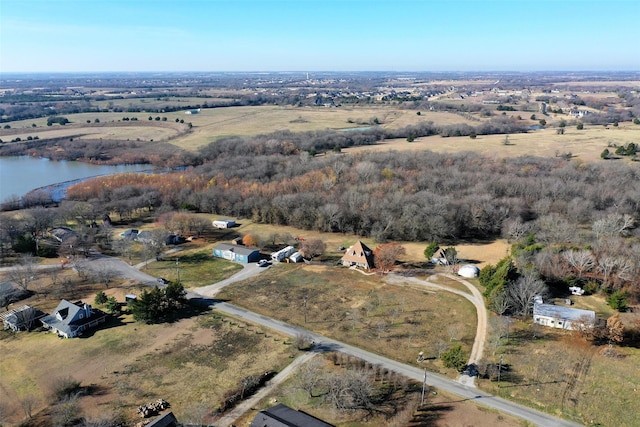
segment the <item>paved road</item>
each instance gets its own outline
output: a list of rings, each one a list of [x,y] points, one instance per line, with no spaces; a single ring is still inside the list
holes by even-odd
[[[260,267],[255,264],[257,263],[248,263],[243,265],[243,269],[234,275],[226,279],[214,284],[193,289],[193,293],[194,293],[209,297],[214,297],[223,288],[235,282],[247,279],[256,274],[260,273],[269,269],[271,267]]]
[[[308,335],[316,342],[316,351],[339,351],[394,371],[414,380],[422,382],[424,377],[424,371],[420,368],[404,364],[317,334],[293,325],[222,302],[213,302],[211,307],[217,310],[272,329],[291,336],[302,334]],[[452,380],[434,373],[427,373],[427,383],[429,387],[434,387],[459,396],[467,400],[472,400],[482,405],[526,420],[538,426],[571,427],[582,426],[580,424],[565,420],[528,408],[464,385]]]
[[[302,334],[307,335],[316,342],[315,350],[319,352],[324,351],[338,351],[384,367],[422,383],[425,371],[419,367],[404,364],[323,336],[293,325],[223,302],[214,300],[210,297],[190,291],[187,297],[199,304],[204,304],[214,309],[272,329],[293,337]],[[482,405],[526,420],[538,426],[576,427],[582,425],[565,420],[534,410],[483,392],[434,373],[428,373],[427,378],[428,385],[459,396],[467,400],[473,400]],[[121,276],[132,279],[151,286],[159,286],[155,278],[139,271],[126,263],[115,258],[105,257],[100,256],[91,258],[91,263],[105,263],[120,272]],[[236,280],[243,280],[266,269],[257,267],[257,269],[247,268],[236,274]],[[222,286],[213,286],[208,289],[212,293],[217,293]]]
[[[232,425],[234,421],[241,417],[245,413],[258,404],[260,400],[268,396],[276,386],[280,384],[296,371],[301,365],[307,362],[318,353],[308,352],[298,357],[290,364],[268,382],[265,387],[263,387],[256,393],[249,398],[241,402],[233,409],[218,420],[215,421],[215,426],[220,427],[227,427]]]

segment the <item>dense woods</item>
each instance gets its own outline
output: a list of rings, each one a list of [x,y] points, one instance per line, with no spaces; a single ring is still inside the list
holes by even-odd
[[[209,160],[199,166],[177,173],[158,175],[131,174],[102,178],[77,184],[69,190],[68,198],[97,206],[97,212],[115,212],[126,217],[139,210],[169,211],[183,209],[251,219],[258,222],[296,226],[300,228],[369,236],[378,241],[428,241],[453,242],[465,239],[490,239],[503,236],[515,243],[513,253],[520,267],[530,265],[550,284],[596,281],[594,292],[601,286],[607,290],[626,289],[635,294],[640,270],[640,245],[635,220],[640,210],[639,172],[633,164],[587,164],[577,161],[538,158],[490,159],[471,153],[445,155],[428,152],[395,152],[348,155],[332,152],[315,157],[295,149],[295,144],[268,140],[252,145],[237,147],[212,145],[203,151]]]

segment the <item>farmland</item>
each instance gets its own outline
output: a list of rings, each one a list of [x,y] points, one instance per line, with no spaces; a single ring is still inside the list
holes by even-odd
[[[22,251],[38,253],[37,246],[50,226],[67,226],[81,232],[77,243],[56,246],[60,256],[79,257],[73,248],[83,247],[120,257],[131,264],[144,263],[141,271],[196,289],[233,275],[241,266],[211,257],[213,245],[248,235],[264,255],[287,244],[301,246],[305,240],[320,239],[327,247],[309,264],[280,264],[224,289],[217,298],[412,365],[417,351],[426,351],[428,369],[454,378],[459,374],[438,359],[442,352],[457,343],[467,355],[476,336],[475,308],[463,298],[335,266],[346,248],[360,239],[372,248],[394,241],[404,246],[394,272],[432,280],[453,289],[466,291],[459,283],[431,275],[451,268],[430,265],[423,252],[428,243],[454,248],[460,261],[483,267],[512,257],[519,278],[531,273],[560,304],[569,285],[588,286],[593,294],[574,301],[577,307],[592,309],[605,320],[615,312],[604,300],[618,290],[630,307],[638,307],[638,145],[640,130],[637,91],[640,79],[584,80],[538,81],[533,85],[507,79],[500,88],[490,78],[438,80],[377,77],[369,82],[323,79],[306,82],[275,79],[249,89],[235,80],[224,87],[203,90],[190,88],[113,90],[106,87],[79,100],[77,90],[62,91],[53,103],[50,93],[22,93],[20,88],[4,88],[0,154],[56,156],[100,163],[141,162],[168,168],[155,175],[106,176],[70,187],[68,199],[55,206],[38,197],[3,206],[2,262],[7,265],[22,260]],[[285,338],[253,325],[191,309],[167,323],[146,325],[135,322],[127,310],[106,327],[78,340],[58,340],[46,333],[1,334],[0,352],[12,355],[0,361],[0,392],[14,401],[8,423],[19,423],[27,403],[35,401],[39,414],[33,424],[47,426],[53,376],[73,376],[100,391],[80,398],[82,413],[89,418],[133,412],[135,406],[160,397],[170,401],[175,412],[184,418],[205,408],[210,416],[226,392],[243,380],[242,374],[280,370],[300,353]],[[634,340],[623,346],[591,344],[569,332],[541,331],[525,315],[514,321],[509,339],[492,330],[480,368],[503,359],[510,370],[500,380],[480,378],[480,389],[578,422],[635,426],[638,414],[623,409],[636,394],[638,349]],[[30,303],[51,311],[62,297],[91,301],[99,289],[122,301],[126,293],[143,291],[140,284],[117,279],[103,283],[98,276],[79,278],[67,271],[34,284]],[[155,253],[141,242],[126,252],[118,234],[128,228],[159,230],[194,237],[182,250],[146,263]],[[328,410],[318,400],[305,403],[292,382],[269,397],[320,412]],[[480,417],[477,406],[454,401],[456,411],[436,417],[443,424]],[[593,260],[589,268],[576,269],[564,255],[579,251]],[[234,218],[239,226],[224,232],[210,229],[210,221],[222,217]],[[53,111],[70,122],[64,125],[38,113]],[[42,354],[71,354],[42,365]],[[335,423],[362,425],[336,413]],[[495,414],[487,414],[485,426],[502,420]],[[450,397],[432,398],[433,405],[450,403]]]

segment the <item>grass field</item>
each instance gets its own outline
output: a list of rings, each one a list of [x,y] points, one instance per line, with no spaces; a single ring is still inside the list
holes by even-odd
[[[462,115],[445,112],[423,111],[419,117],[414,110],[401,109],[392,105],[383,106],[326,108],[322,107],[291,107],[267,106],[203,109],[200,114],[186,115],[182,112],[166,113],[84,113],[65,116],[77,125],[70,127],[47,127],[45,119],[25,120],[11,123],[11,129],[0,129],[0,137],[10,140],[19,137],[24,140],[29,136],[37,136],[41,139],[75,135],[82,133],[94,138],[151,141],[168,141],[175,145],[188,150],[195,150],[225,136],[247,136],[285,130],[296,132],[316,130],[357,128],[368,127],[371,120],[376,117],[384,128],[399,128],[426,121],[441,125],[460,123],[478,124]],[[527,155],[549,157],[571,153],[574,158],[586,161],[599,160],[601,152],[608,146],[623,145],[640,140],[640,126],[622,122],[619,127],[594,125],[585,125],[584,130],[577,130],[564,115],[554,115],[546,118],[549,123],[547,128],[522,134],[509,135],[509,145],[504,145],[505,135],[481,135],[474,139],[466,137],[454,137],[444,138],[437,136],[416,138],[411,144],[404,139],[384,141],[374,146],[364,146],[349,148],[345,152],[428,150],[436,152],[455,152],[472,151],[495,158],[516,157]],[[167,122],[163,126],[125,127],[118,126],[117,122],[125,116],[136,117],[147,124],[149,115],[167,117]],[[178,131],[166,126],[174,124],[176,119],[192,123],[193,127],[188,134],[177,137]],[[557,135],[555,127],[563,118],[569,122],[564,135]],[[88,120],[92,122],[97,118],[101,119],[102,127],[82,126]],[[517,111],[508,113],[514,116],[527,114]],[[116,126],[105,126],[110,122],[114,122]]]
[[[545,129],[522,134],[509,135],[509,145],[504,145],[505,135],[482,135],[473,140],[468,137],[451,137],[445,138],[438,136],[417,138],[411,144],[404,139],[386,140],[374,146],[362,146],[349,148],[343,151],[349,153],[387,151],[393,150],[400,151],[418,151],[427,150],[440,153],[456,153],[469,151],[474,152],[493,158],[503,158],[527,156],[553,157],[567,153],[571,153],[574,159],[585,161],[601,161],[600,155],[604,149],[611,145],[626,145],[631,142],[637,143],[640,139],[640,126],[626,123],[618,127],[586,126],[583,130],[567,127],[564,135],[558,135],[555,129]]]
[[[34,413],[51,401],[50,395],[56,379],[70,376],[82,382],[83,386],[93,385],[100,391],[81,398],[80,403],[83,415],[95,419],[108,414],[121,413],[129,419],[134,419],[136,406],[162,398],[170,402],[173,411],[183,416],[199,405],[204,405],[211,410],[217,407],[224,392],[236,386],[243,377],[271,370],[278,371],[289,363],[292,346],[283,345],[282,338],[276,341],[273,336],[221,321],[211,320],[207,317],[187,318],[163,325],[143,325],[133,322],[129,315],[124,315],[103,328],[80,339],[61,340],[48,333],[11,334],[0,332],[0,351],[3,355],[0,361],[0,401],[13,403],[10,408],[15,415],[6,420],[10,425],[25,417],[18,404],[31,396],[36,399]]]
[[[504,373],[500,389],[496,381],[480,380],[480,387],[490,392],[553,414],[570,417],[587,425],[618,426],[631,426],[640,425],[640,413],[632,408],[640,392],[640,349],[614,347],[613,356],[606,356],[607,346],[592,346],[573,336],[571,332],[541,327],[532,328],[530,323],[516,322],[508,342],[499,348],[494,356],[489,350],[486,359],[496,364],[501,354],[505,365],[510,365],[510,372]],[[537,338],[531,339],[534,332]]]
[[[262,313],[334,338],[405,363],[414,363],[416,353],[423,350],[431,357],[437,356],[435,348],[451,345],[453,341],[461,343],[465,351],[469,352],[475,336],[476,322],[475,309],[471,303],[459,297],[443,292],[434,292],[408,286],[394,286],[386,284],[383,277],[378,275],[369,276],[346,268],[287,264],[280,264],[252,279],[226,287],[218,296],[256,312]],[[431,359],[429,369],[456,375],[443,368],[439,361]],[[446,313],[438,307],[447,307]],[[306,309],[302,306],[306,297]]]

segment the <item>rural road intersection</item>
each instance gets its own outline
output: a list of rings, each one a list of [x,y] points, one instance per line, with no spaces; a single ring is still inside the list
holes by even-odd
[[[290,336],[306,335],[315,341],[315,352],[338,351],[394,371],[416,381],[423,382],[424,370],[417,366],[407,365],[307,330],[212,298],[225,286],[236,281],[244,280],[267,269],[259,267],[252,263],[230,278],[216,284],[198,288],[186,296],[200,304],[205,304],[216,310],[277,331]],[[581,424],[559,418],[506,400],[481,391],[472,386],[456,381],[434,373],[427,373],[427,385],[459,396],[465,400],[472,400],[482,405],[525,420],[539,426],[575,427]],[[121,276],[151,286],[165,286],[158,283],[154,277],[140,271],[121,260],[104,256],[91,257],[91,265],[107,264]],[[486,329],[486,312],[483,305],[477,306],[483,301],[477,289],[469,285],[472,294],[462,291],[454,292],[474,303],[478,310],[478,331],[470,359],[473,363],[481,357]],[[389,280],[400,282],[409,282],[453,292],[451,288],[412,278],[398,277]]]

